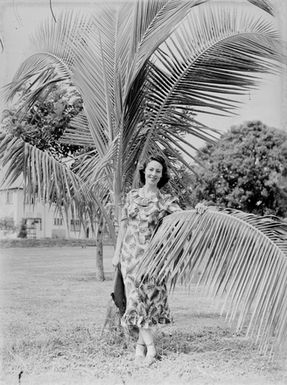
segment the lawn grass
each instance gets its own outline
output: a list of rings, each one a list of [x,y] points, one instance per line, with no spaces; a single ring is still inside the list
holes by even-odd
[[[161,360],[150,368],[135,368],[133,362],[134,343],[132,339],[128,340],[116,331],[107,329],[101,334],[106,316],[107,305],[112,287],[113,268],[111,264],[112,250],[111,246],[105,246],[105,282],[97,282],[95,278],[95,247],[27,248],[1,249],[1,315],[2,337],[2,380],[5,385],[19,384],[19,373],[21,385],[74,384],[182,384],[214,384],[283,385],[287,378],[283,360],[269,363],[266,358],[260,355],[252,343],[242,335],[237,335],[218,313],[218,303],[208,299],[192,285],[189,295],[181,286],[170,296],[170,303],[175,321],[173,325],[157,329],[156,339]]]

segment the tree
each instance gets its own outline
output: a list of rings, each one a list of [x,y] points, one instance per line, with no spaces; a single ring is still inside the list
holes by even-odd
[[[26,111],[25,115],[20,113],[25,104],[29,94],[27,91],[29,84],[25,84],[18,93],[16,100],[11,108],[4,110],[2,117],[1,130],[21,139],[43,151],[47,152],[59,161],[67,160],[67,158],[77,154],[82,147],[62,142],[58,140],[62,137],[72,118],[78,115],[82,109],[82,100],[80,95],[74,87],[66,82],[59,82],[51,85],[47,87],[30,109]]]
[[[287,215],[287,204],[285,191],[279,186],[278,180],[287,170],[287,134],[282,131],[268,127],[261,122],[255,121],[233,127],[221,137],[218,142],[204,147],[198,154],[197,159],[203,165],[196,168],[196,173],[191,184],[191,189],[194,204],[205,199],[218,205],[224,207],[233,208],[260,215],[275,215],[283,217]]]
[[[246,92],[256,84],[255,74],[276,71],[278,62],[281,58],[280,41],[270,18],[264,18],[264,10],[258,19],[250,13],[248,7],[239,10],[214,2],[209,7],[206,0],[155,0],[139,1],[118,4],[115,9],[109,5],[99,14],[66,13],[57,18],[57,23],[50,22],[43,24],[34,41],[36,50],[21,66],[8,89],[8,99],[12,99],[27,78],[32,79],[28,97],[25,103],[27,109],[31,108],[48,86],[53,83],[72,80],[83,100],[83,111],[74,118],[62,139],[84,147],[88,142],[94,149],[81,155],[76,167],[72,169],[58,162],[46,152],[12,135],[3,135],[0,146],[0,155],[7,168],[6,178],[11,181],[24,170],[27,193],[31,195],[38,193],[46,200],[53,199],[65,208],[75,207],[80,217],[91,216],[99,209],[114,241],[116,224],[119,219],[122,196],[130,185],[138,185],[135,171],[150,153],[158,152],[165,157],[174,158],[189,167],[181,152],[190,153],[183,145],[193,146],[185,140],[185,134],[193,135],[207,141],[213,140],[218,136],[215,131],[201,124],[197,119],[197,112],[226,114],[233,111],[236,104],[236,95]]]
[[[13,135],[34,146],[40,150],[46,152],[59,162],[64,164],[68,163],[70,169],[77,168],[78,164],[78,157],[92,149],[87,145],[84,147],[75,145],[71,145],[67,142],[62,142],[61,139],[72,118],[77,116],[83,110],[83,102],[80,95],[73,85],[69,82],[59,82],[46,87],[44,92],[41,93],[36,101],[24,115],[20,113],[30,93],[28,84],[23,85],[17,96],[17,100],[10,109],[5,110],[2,119],[1,130]],[[96,272],[96,276],[98,280],[104,280],[103,261],[103,246],[102,241],[97,235]],[[96,228],[96,234],[100,234],[103,230],[102,221],[94,217],[93,222],[98,222]],[[23,230],[20,234],[24,234]]]

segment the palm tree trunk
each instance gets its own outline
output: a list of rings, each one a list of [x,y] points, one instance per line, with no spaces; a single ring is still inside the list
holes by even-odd
[[[96,235],[96,245],[97,243],[96,252],[96,280],[99,281],[104,281],[105,279],[104,273],[103,258],[103,227],[104,221],[103,223],[103,218],[101,215],[99,222]]]

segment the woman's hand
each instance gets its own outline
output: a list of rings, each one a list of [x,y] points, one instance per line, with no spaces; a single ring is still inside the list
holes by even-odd
[[[119,257],[119,253],[117,253],[115,252],[113,257],[112,260],[112,265],[116,268],[118,266],[120,262]]]
[[[121,222],[118,233],[117,241],[115,249],[114,254],[112,261],[113,266],[116,267],[120,264],[120,256],[121,252],[122,244],[126,231],[127,225],[126,220],[125,220]]]
[[[206,205],[202,203],[198,203],[195,207],[196,213],[200,215],[201,215],[208,209],[208,205],[207,207]]]

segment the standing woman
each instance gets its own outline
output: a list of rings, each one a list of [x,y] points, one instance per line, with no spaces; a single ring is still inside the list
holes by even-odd
[[[135,355],[136,362],[150,365],[155,361],[156,351],[152,329],[158,323],[165,324],[171,321],[167,298],[167,290],[164,284],[159,285],[155,278],[150,278],[139,285],[135,280],[136,268],[150,242],[153,233],[160,219],[170,213],[181,210],[177,202],[177,198],[160,192],[161,188],[168,182],[169,178],[166,162],[161,156],[151,156],[140,171],[140,177],[143,187],[131,190],[127,195],[125,204],[123,208],[120,228],[113,260],[113,266],[120,264],[124,281],[127,300],[126,310],[121,321],[123,326],[129,330],[136,328],[139,332]]]

